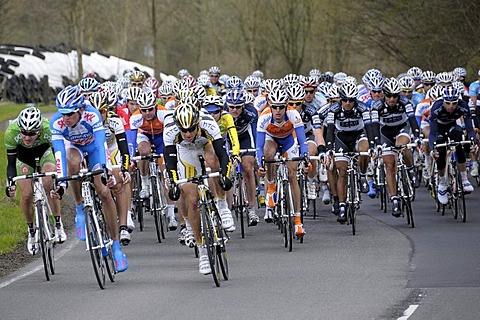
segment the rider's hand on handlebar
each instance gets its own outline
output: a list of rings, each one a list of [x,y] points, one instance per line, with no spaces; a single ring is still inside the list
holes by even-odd
[[[130,183],[131,179],[131,177],[128,171],[124,170],[123,169],[120,173],[121,178],[122,176],[123,184],[127,184]]]
[[[265,176],[266,172],[266,167],[260,166],[259,167],[257,172],[258,176],[262,177]]]
[[[52,199],[56,199],[61,200],[63,195],[64,195],[66,187],[62,185],[57,185],[55,189],[50,190],[50,196]]]
[[[11,198],[15,197],[16,193],[16,185],[9,181],[6,187],[6,196]]]
[[[241,162],[241,161],[240,157],[237,155],[232,155],[231,157],[231,161],[232,163],[235,167],[239,165],[237,164]]]

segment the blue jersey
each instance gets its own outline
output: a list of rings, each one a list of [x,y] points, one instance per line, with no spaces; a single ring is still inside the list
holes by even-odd
[[[74,127],[70,128],[66,126],[61,113],[57,112],[52,118],[50,122],[50,126],[52,135],[52,145],[54,149],[57,166],[57,172],[61,178],[67,175],[67,169],[65,141],[70,142],[73,146],[77,147],[81,150],[87,152],[91,155],[89,165],[91,170],[95,165],[100,169],[102,165],[107,164],[106,135],[101,116],[98,110],[91,106],[87,105],[83,110],[80,120]]]
[[[415,91],[414,91],[412,95],[411,100],[414,106],[417,106],[420,102],[424,100],[424,95],[422,93]]]

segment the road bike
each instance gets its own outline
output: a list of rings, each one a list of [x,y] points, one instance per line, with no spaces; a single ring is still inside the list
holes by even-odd
[[[56,179],[56,183],[63,181],[71,181],[76,180],[81,182],[81,190],[85,214],[86,250],[89,251],[94,271],[98,284],[102,290],[105,288],[105,276],[107,273],[111,282],[115,281],[116,271],[112,247],[113,242],[108,231],[108,227],[103,213],[101,201],[95,190],[93,181],[95,176],[102,174],[107,177],[105,168],[92,171],[82,168],[78,174]]]
[[[202,173],[193,177],[177,180],[175,184],[180,185],[186,183],[193,183],[197,185],[197,189],[199,202],[199,206],[201,218],[201,225],[202,243],[206,249],[213,278],[216,286],[220,286],[221,275],[225,281],[229,279],[226,242],[230,239],[226,232],[221,226],[221,220],[218,208],[214,200],[214,197],[210,189],[208,179],[221,176],[219,172],[207,173],[207,169],[205,166],[205,160],[203,156],[199,155]]]

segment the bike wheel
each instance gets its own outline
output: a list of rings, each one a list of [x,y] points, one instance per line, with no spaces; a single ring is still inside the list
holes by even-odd
[[[293,215],[291,212],[292,208],[290,208],[290,200],[292,195],[291,194],[289,189],[289,185],[287,181],[285,181],[282,186],[284,190],[283,194],[284,198],[284,207],[286,218],[285,222],[286,222],[285,230],[286,232],[285,236],[286,242],[286,248],[287,246],[290,253],[293,249],[293,242],[294,232]]]
[[[455,211],[460,217],[463,223],[467,222],[466,221],[466,211],[465,198],[465,194],[463,188],[462,180],[460,172],[457,167],[456,181],[457,187],[456,185],[455,198]]]
[[[348,191],[350,194],[350,202],[348,206],[348,214],[347,216],[351,225],[352,229],[352,234],[355,235],[356,233],[356,204],[355,202],[357,190],[357,184],[359,180],[356,177],[355,173],[352,170],[350,173],[350,180],[348,186]]]
[[[218,227],[219,225],[218,220],[217,218],[216,225],[217,225],[216,229],[218,237],[218,245],[216,246],[218,263],[223,277],[226,282],[229,278],[228,263],[227,256],[228,258],[227,252],[226,243],[228,239],[228,236],[226,232],[222,228]]]
[[[46,226],[48,227],[48,232],[45,233],[47,239],[46,243],[48,246],[48,258],[51,276],[55,274],[55,261],[54,257],[55,247],[56,246],[54,230],[55,226],[55,221],[52,213],[47,205],[44,205],[44,209],[47,214],[47,222]]]
[[[300,193],[300,204],[301,202],[300,211],[300,218],[303,225],[304,217],[308,208],[309,202],[307,192],[307,184],[306,186],[307,181],[303,175],[300,175],[298,182],[299,183]],[[300,237],[300,243],[303,243],[303,237]]]
[[[385,177],[385,173],[384,164],[380,164],[382,165],[379,165],[379,177],[378,177],[381,188],[380,196],[381,206],[381,211],[382,209],[385,214],[387,211],[387,189]]]
[[[115,266],[115,261],[114,261],[112,245],[113,241],[110,236],[108,227],[105,221],[103,211],[101,210],[101,206],[97,202],[98,221],[99,225],[102,235],[103,239],[104,249],[103,253],[107,252],[107,255],[103,254],[105,267],[109,278],[110,282],[115,282],[116,273],[117,273]]]
[[[206,204],[200,204],[200,210],[202,226],[203,240],[205,248],[206,248],[211,270],[212,275],[216,286],[219,287],[220,285],[220,275],[218,271],[217,255],[217,251],[215,247],[215,231],[212,222],[209,209]]]
[[[97,282],[101,289],[105,289],[105,266],[100,241],[104,241],[98,238],[99,230],[98,230],[94,220],[93,213],[91,208],[85,208],[86,212],[86,222],[87,244],[87,249],[89,250],[92,263]]]
[[[156,232],[157,239],[160,244],[162,242],[161,219],[161,210],[157,184],[156,177],[151,177],[150,180],[152,199],[152,212],[154,217]]]
[[[167,199],[165,193],[165,187],[163,183],[162,184],[163,178],[159,177],[157,177],[157,181],[159,197],[160,206],[161,208],[160,213],[161,231],[162,239],[166,239],[166,231],[168,231],[167,210]]]
[[[245,236],[245,205],[244,198],[243,178],[241,175],[237,175],[237,192],[236,196],[237,198],[236,209],[238,213],[240,219],[241,237],[244,238]]]
[[[39,244],[42,255],[42,259],[44,268],[44,273],[47,281],[51,280],[50,279],[50,269],[48,255],[48,245],[46,236],[45,232],[45,228],[43,218],[43,206],[40,200],[35,203],[35,209],[37,217],[38,225],[37,224],[38,240]]]
[[[404,189],[403,191],[404,195],[405,207],[407,215],[407,224],[411,225],[412,228],[414,228],[413,211],[411,205],[411,201],[412,201],[410,197],[411,197],[415,196],[413,192],[414,190],[409,179],[409,177],[405,168],[404,166],[402,169],[402,176],[403,182],[402,184]]]

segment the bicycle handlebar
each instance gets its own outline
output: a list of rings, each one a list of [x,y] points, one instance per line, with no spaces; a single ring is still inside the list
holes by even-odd
[[[197,175],[193,177],[188,178],[180,179],[174,182],[178,185],[183,184],[190,182],[194,183],[199,184],[205,179],[216,177],[218,177],[220,176],[220,172],[213,172],[203,175]]]
[[[77,174],[56,179],[57,182],[64,181],[78,180],[89,177],[97,175],[102,174],[104,173],[104,169],[96,169],[98,170],[90,171],[86,171],[82,170]]]
[[[54,178],[57,176],[57,172],[52,172],[36,173],[37,172],[27,175],[23,175],[17,176],[12,178],[13,183],[14,182],[18,180],[31,179],[37,178],[50,176],[50,177]]]
[[[459,145],[472,144],[472,141],[470,140],[465,140],[463,141],[458,142],[456,141],[452,141],[439,144],[434,143],[434,149],[441,147],[451,147]]]
[[[133,161],[144,160],[150,160],[157,159],[163,157],[163,154],[159,154],[153,153],[152,154],[140,156],[135,156],[131,158]]]

